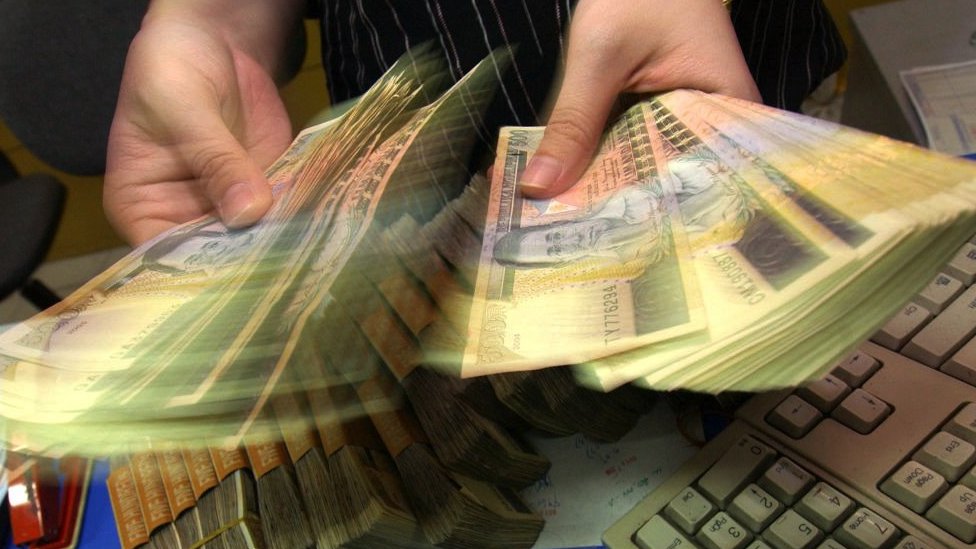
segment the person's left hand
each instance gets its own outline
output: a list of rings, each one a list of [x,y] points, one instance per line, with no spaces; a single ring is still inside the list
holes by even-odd
[[[580,0],[574,13],[569,33],[565,71],[542,142],[523,174],[521,188],[525,195],[539,198],[553,196],[571,187],[586,169],[597,147],[612,108],[619,94],[629,92],[638,93],[690,88],[757,101],[762,99],[746,64],[727,10],[719,0]]]

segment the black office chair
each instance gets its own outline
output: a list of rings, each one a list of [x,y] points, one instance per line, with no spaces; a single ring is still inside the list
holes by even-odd
[[[76,175],[99,175],[104,173],[107,141],[128,45],[139,27],[149,0],[0,0],[0,118],[28,151],[52,167]],[[25,296],[37,306],[44,307],[57,298],[30,277],[46,253],[60,216],[64,201],[64,188],[49,176],[33,176],[20,180],[5,159],[0,166],[0,226],[4,240],[0,244],[0,300],[19,288],[25,289]],[[295,32],[283,77],[287,81],[300,69],[306,46],[304,32]]]
[[[52,167],[75,175],[97,175],[103,173],[108,133],[116,101],[127,46],[138,28],[148,0],[59,0],[55,2],[39,2],[35,0],[0,0],[0,118],[28,151]],[[7,158],[0,158],[0,225],[3,237],[0,241],[0,300],[19,290],[26,299],[39,308],[45,308],[57,302],[59,297],[32,276],[48,251],[64,209],[67,189],[50,174],[18,174]]]
[[[40,309],[47,308],[58,301],[57,295],[34,277],[33,273],[43,260],[51,244],[63,211],[66,192],[62,183],[52,176],[45,174],[33,174],[21,177],[6,157],[0,154],[0,224],[3,236],[0,245],[0,300],[19,290],[25,299]]]

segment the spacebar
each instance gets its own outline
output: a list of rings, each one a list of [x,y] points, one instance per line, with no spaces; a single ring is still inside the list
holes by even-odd
[[[954,352],[971,338],[976,332],[976,285],[970,287],[953,301],[945,310],[914,336],[901,353],[931,367],[938,367]]]

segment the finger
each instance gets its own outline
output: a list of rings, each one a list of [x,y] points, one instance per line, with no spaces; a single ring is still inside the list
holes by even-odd
[[[523,194],[533,197],[551,197],[571,187],[585,171],[598,145],[609,113],[620,90],[620,79],[608,74],[604,68],[603,55],[596,49],[580,50],[575,52],[571,43],[565,74],[539,147],[523,173],[520,184]]]
[[[183,152],[191,171],[197,176],[206,196],[214,206],[218,215],[224,224],[232,228],[245,227],[258,221],[270,208],[272,201],[271,191],[263,172],[236,138],[220,121],[200,130],[196,135],[206,137],[193,139],[183,145]]]

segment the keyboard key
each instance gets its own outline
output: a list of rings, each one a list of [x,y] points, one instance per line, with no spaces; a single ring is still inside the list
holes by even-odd
[[[677,529],[666,521],[659,515],[655,515],[636,532],[634,536],[634,542],[643,549],[672,549],[687,548],[692,549],[696,546]]]
[[[920,463],[912,459],[904,464],[882,483],[880,490],[917,513],[924,513],[948,488],[948,484],[943,476]]]
[[[760,539],[754,539],[747,547],[746,549],[773,549],[766,543]]]
[[[752,539],[752,534],[744,527],[738,523],[725,512],[719,512],[706,523],[696,536],[696,540],[705,547],[709,549],[735,549],[744,548]]]
[[[749,436],[744,436],[734,445],[700,478],[698,483],[699,491],[724,508],[731,500],[736,495],[762,471],[775,457],[775,451],[765,444]]]
[[[976,489],[976,467],[972,467],[961,479],[959,479],[958,483],[974,489]]]
[[[881,364],[877,359],[861,351],[857,351],[839,363],[832,372],[837,377],[852,387],[859,387],[872,375],[880,368]]]
[[[944,364],[939,368],[944,372],[972,386],[976,386],[976,338],[970,340],[962,347]]]
[[[816,549],[849,549],[844,546],[832,538],[827,538],[818,545]]]
[[[896,314],[887,321],[871,338],[875,343],[894,351],[899,350],[935,316],[931,312],[914,302],[909,302]]]
[[[832,417],[857,432],[863,434],[869,433],[879,425],[891,412],[890,406],[879,398],[864,390],[857,388],[831,413]]]
[[[890,546],[900,536],[900,531],[891,523],[869,509],[861,507],[834,532],[834,537],[846,546],[869,549],[879,549]]]
[[[972,466],[976,463],[976,446],[946,431],[940,431],[934,435],[920,448],[913,455],[914,459],[938,472],[950,482],[955,482]]]
[[[915,299],[919,304],[927,309],[934,314],[938,314],[940,312],[964,290],[965,286],[961,281],[944,273],[939,273],[919,294]]]
[[[944,430],[956,435],[970,443],[976,444],[976,403],[967,403],[964,407],[951,418],[943,428]]]
[[[837,377],[831,374],[827,374],[826,376],[818,380],[805,384],[797,389],[797,394],[804,400],[808,402],[824,413],[829,413],[846,395],[850,393],[851,388]]]
[[[935,549],[934,547],[913,536],[909,535],[901,539],[893,549]]]
[[[815,483],[815,478],[808,472],[792,461],[782,456],[768,469],[758,481],[759,485],[779,500],[790,506],[795,502]]]
[[[801,438],[822,420],[823,415],[818,409],[795,394],[790,394],[766,417],[769,423],[793,438]]]
[[[942,312],[912,338],[902,351],[905,355],[931,367],[938,367],[976,333],[976,286],[972,286],[965,291]]]
[[[823,532],[812,523],[792,509],[788,509],[778,518],[773,523],[763,534],[765,540],[778,549],[813,549],[824,536]]]
[[[944,271],[951,276],[958,279],[964,284],[968,286],[972,285],[976,277],[976,244],[966,242],[945,267]]]
[[[672,523],[676,525],[689,535],[693,535],[711,515],[715,509],[708,499],[691,487],[686,487],[681,493],[670,501],[664,510],[664,514]]]
[[[976,539],[976,490],[962,485],[955,485],[924,515],[937,525],[966,543],[973,543]]]
[[[757,485],[752,482],[738,495],[734,498],[729,507],[729,512],[732,517],[744,525],[752,532],[758,532],[766,528],[785,507],[781,502]]]
[[[848,497],[830,485],[819,481],[797,504],[795,508],[800,514],[809,519],[817,526],[826,531],[832,531],[843,521],[854,508],[854,502]]]

